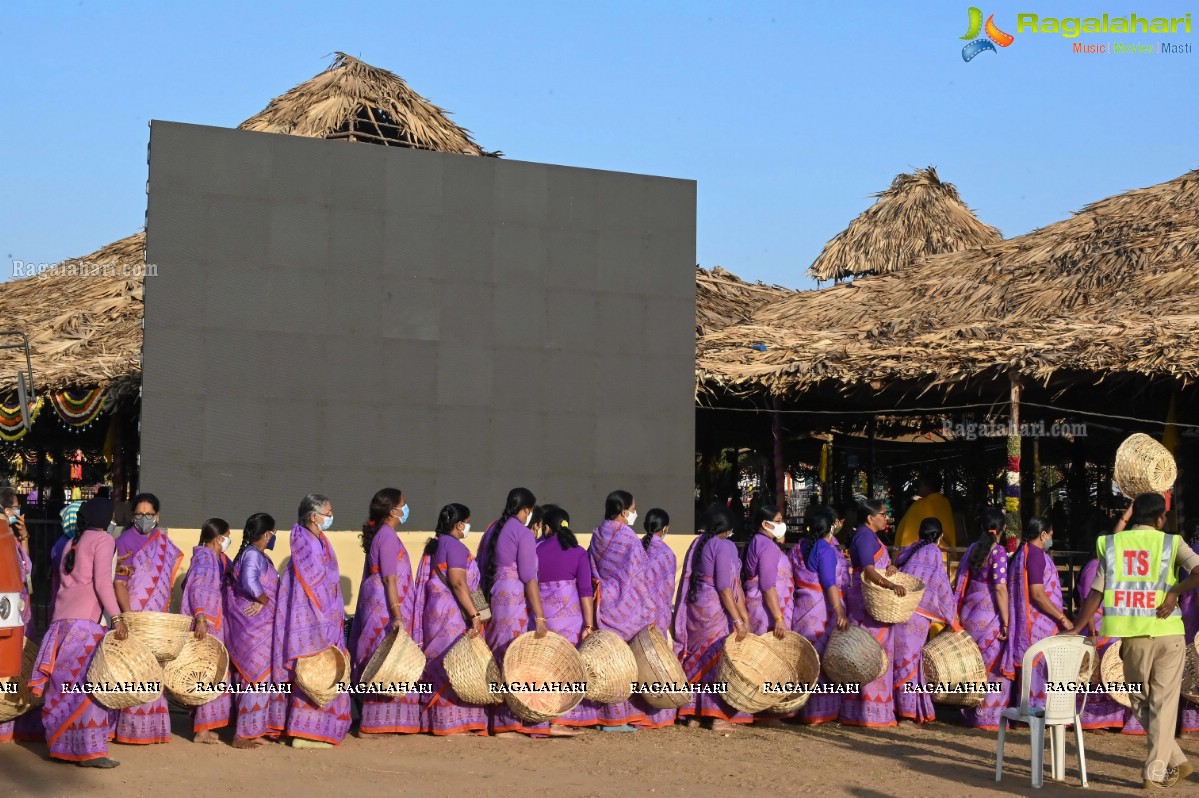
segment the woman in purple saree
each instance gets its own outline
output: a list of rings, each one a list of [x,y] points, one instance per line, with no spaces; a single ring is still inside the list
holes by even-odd
[[[541,508],[544,531],[537,548],[539,589],[548,629],[564,637],[576,647],[595,629],[594,591],[590,564],[586,549],[580,546],[570,526],[570,517],[564,509],[556,505],[546,505]],[[570,712],[551,721],[551,728],[565,729],[597,726],[600,705],[585,699]]]
[[[591,571],[596,583],[596,611],[598,628],[614,632],[627,642],[653,622],[656,614],[650,598],[649,556],[632,527],[637,518],[636,503],[632,495],[621,489],[606,496],[604,521],[593,532],[589,548]],[[603,731],[628,732],[647,723],[646,716],[630,701],[599,706],[599,722]]]
[[[1009,634],[1008,558],[1005,547],[998,542],[999,531],[1005,528],[1005,515],[999,508],[987,508],[981,515],[982,536],[964,552],[956,576],[955,592],[960,622],[979,648],[986,668],[987,682],[1002,684],[1001,693],[985,695],[982,705],[977,708],[962,708],[964,724],[978,729],[997,730],[1001,713],[1010,702],[1011,682],[1003,673]]]
[[[290,538],[291,558],[279,585],[273,647],[276,669],[274,676],[276,682],[290,682],[293,686],[290,695],[276,696],[271,705],[271,725],[274,731],[287,735],[295,748],[325,748],[341,744],[351,724],[349,693],[339,693],[327,706],[319,707],[299,688],[294,675],[300,657],[314,656],[334,646],[346,653],[344,638],[344,602],[341,594],[339,568],[335,552],[324,534],[332,525],[333,509],[328,498],[319,494],[309,494],[303,498]]]
[[[116,597],[122,612],[133,611],[168,612],[174,582],[183,557],[182,553],[158,526],[160,503],[154,494],[144,493],[135,496],[132,502],[134,524],[119,536],[116,543],[117,567],[114,585]],[[161,696],[153,701],[119,711],[115,740],[120,743],[142,745],[168,742],[170,738],[170,723],[166,698]]]
[[[1021,546],[1013,557],[1009,569],[1010,618],[1012,622],[1003,671],[1015,686],[1020,684],[1020,672],[1024,655],[1031,646],[1043,639],[1073,627],[1063,608],[1063,600],[1058,570],[1047,552],[1052,547],[1053,531],[1051,524],[1043,517],[1032,517],[1024,527]],[[1034,673],[1031,681],[1030,706],[1043,708],[1046,696],[1045,668],[1034,665]],[[1018,689],[1013,689],[1011,702],[1019,701]]]
[[[863,686],[860,695],[842,695],[839,719],[842,724],[869,727],[886,727],[896,725],[894,702],[894,630],[892,625],[877,622],[866,612],[860,579],[864,578],[901,596],[907,593],[901,585],[890,582],[886,577],[894,574],[898,569],[891,563],[887,550],[878,537],[878,533],[886,528],[888,516],[885,506],[881,501],[869,500],[859,508],[858,517],[865,520],[855,533],[850,545],[851,570],[847,602],[849,619],[854,624],[863,628],[878,640],[887,655],[888,661],[886,672],[878,679]]]
[[[640,542],[649,559],[646,574],[649,587],[648,596],[653,615],[653,623],[662,634],[664,639],[668,639],[671,631],[677,564],[676,556],[663,539],[669,532],[670,518],[664,509],[654,508],[648,511],[643,522],[645,533]],[[656,729],[673,725],[677,718],[677,710],[673,708],[656,709],[640,696],[634,696],[632,700],[634,708],[644,714],[645,720],[636,724],[640,728]]]
[[[370,504],[368,521],[363,525],[361,540],[365,554],[362,580],[350,633],[349,644],[352,661],[352,683],[360,684],[363,671],[383,639],[394,629],[412,635],[414,619],[415,593],[409,556],[396,530],[408,517],[409,509],[400,490],[386,487],[375,494]],[[361,734],[416,733],[420,731],[420,699],[416,691],[401,695],[368,693],[363,696],[359,729]]]
[[[193,548],[191,564],[183,586],[181,614],[193,616],[196,637],[201,639],[209,633],[225,644],[227,631],[222,590],[230,562],[225,553],[231,541],[229,525],[223,519],[211,518],[203,523],[199,545]],[[222,693],[211,701],[192,711],[194,742],[212,744],[220,742],[215,730],[229,726],[232,703],[230,693]]]
[[[849,561],[835,546],[835,535],[841,523],[831,508],[819,507],[807,514],[800,542],[792,548],[788,556],[794,587],[792,630],[806,638],[822,657],[833,628],[843,630],[848,627],[848,618],[843,598],[848,585]],[[837,720],[840,709],[840,695],[818,693],[812,695],[797,716],[801,723],[816,724]],[[829,684],[822,675],[817,684]]]
[[[734,632],[740,641],[748,634],[748,615],[740,582],[741,564],[735,544],[729,538],[733,528],[733,517],[725,508],[714,508],[703,524],[703,532],[688,550],[678,591],[673,627],[676,649],[689,682],[694,685],[710,685],[718,682],[720,660],[725,639]],[[694,693],[688,704],[678,709],[679,718],[689,718],[688,725],[697,725],[701,717],[707,719],[712,730],[725,731],[733,729],[733,724],[747,724],[753,722],[753,715],[733,708],[717,693]]]
[[[530,528],[537,498],[526,488],[516,488],[509,492],[503,513],[489,528],[480,541],[480,565],[484,593],[488,595],[492,618],[485,628],[485,639],[497,660],[501,663],[509,645],[519,636],[532,628],[538,637],[544,637],[548,629],[541,602],[537,576],[536,542]],[[548,722],[534,724],[523,721],[503,703],[489,708],[489,725],[492,734],[512,737],[521,734],[531,736],[554,736]]]
[[[125,639],[129,632],[120,616],[112,579],[116,543],[106,530],[112,516],[112,501],[105,499],[93,499],[81,506],[78,517],[78,533],[65,551],[60,568],[58,593],[50,626],[41,644],[30,682],[33,693],[45,699],[41,713],[51,758],[87,767],[114,768],[120,763],[108,757],[108,745],[114,731],[117,713],[96,702],[91,694],[68,689],[84,678],[106,630],[100,623],[103,614],[111,617],[116,638]]]
[[[755,512],[755,533],[746,548],[742,578],[746,605],[751,633],[759,635],[773,632],[776,638],[782,639],[791,627],[794,596],[790,564],[778,545],[787,532],[782,512],[772,505],[764,505]]]
[[[462,702],[451,685],[444,667],[444,656],[464,634],[473,638],[483,633],[483,624],[470,592],[479,589],[480,573],[475,561],[462,541],[470,532],[470,509],[464,505],[453,503],[443,507],[439,514],[435,537],[429,540],[422,555],[416,577],[415,615],[413,625],[413,638],[426,654],[425,678],[431,685],[433,693],[422,701],[421,729],[437,736],[471,733],[486,736],[488,724],[485,708]]]
[[[950,585],[943,555],[939,546],[943,533],[941,521],[933,516],[921,520],[917,541],[903,549],[897,556],[896,563],[901,572],[919,578],[926,586],[916,611],[908,621],[894,626],[894,697],[896,713],[900,719],[922,723],[936,721],[936,715],[931,695],[920,691],[906,692],[904,684],[923,685],[922,650],[928,639],[930,627],[933,622],[959,631],[955,596]]]
[[[273,644],[278,593],[280,579],[274,564],[266,553],[273,549],[276,536],[276,521],[267,513],[257,513],[247,518],[240,549],[228,571],[224,591],[226,645],[230,658],[230,672],[233,683],[243,689],[253,684],[266,691],[274,673],[283,669],[274,660]],[[266,743],[263,738],[274,736],[268,724],[271,694],[267,692],[244,692],[234,696],[236,727],[233,747],[250,750]]]

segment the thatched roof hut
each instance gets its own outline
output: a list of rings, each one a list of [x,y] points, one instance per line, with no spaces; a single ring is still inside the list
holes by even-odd
[[[796,291],[775,285],[767,285],[761,282],[751,284],[718,266],[709,271],[696,266],[696,336],[716,331],[735,323],[747,320],[754,311],[771,302],[794,295]]]
[[[140,381],[145,243],[145,232],[128,236],[89,255],[61,263],[39,276],[27,277],[0,284],[0,317],[6,318],[5,328],[22,330],[29,335],[37,390],[75,387],[118,388],[111,396],[135,392]],[[400,77],[339,52],[333,64],[321,74],[272,100],[264,110],[239,125],[240,129],[420,148],[472,155],[489,155],[474,142],[468,131],[450,122],[443,111],[412,90]],[[24,352],[0,349],[0,396],[15,393],[15,370],[24,366]]]
[[[947,388],[1015,372],[1041,384],[1159,377],[1184,385],[1199,378],[1199,225],[1199,170],[1173,180],[1092,203],[1073,216],[1022,236],[976,249],[928,257],[899,275],[872,276],[817,291],[809,291],[760,307],[750,320],[707,335],[698,342],[697,380],[701,391],[790,396],[821,388],[833,391]],[[746,340],[765,343],[765,353],[746,347]]]
[[[860,275],[897,273],[926,256],[996,244],[1002,237],[1000,231],[979,221],[962,200],[955,186],[940,180],[932,166],[909,174],[899,174],[887,190],[874,194],[876,202],[851,222],[849,226],[828,242],[809,270],[809,274],[817,280],[839,280]]]

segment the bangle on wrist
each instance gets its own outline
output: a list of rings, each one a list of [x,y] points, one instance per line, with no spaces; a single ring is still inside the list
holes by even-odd
[[[535,621],[540,622],[545,622],[545,618],[541,616],[535,616]]]

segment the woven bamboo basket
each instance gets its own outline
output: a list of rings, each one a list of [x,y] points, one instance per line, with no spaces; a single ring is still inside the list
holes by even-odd
[[[945,631],[932,639],[921,650],[925,683],[956,685],[964,683],[982,684],[987,682],[986,667],[979,649],[972,637],[965,631]],[[933,694],[932,700],[939,703],[974,708],[981,706],[985,698],[985,692],[942,693]]]
[[[1181,696],[1191,703],[1199,705],[1199,637],[1197,637],[1193,645],[1187,647],[1183,674],[1181,682]]]
[[[403,629],[391,631],[381,642],[364,668],[359,681],[364,684],[378,684],[384,686],[396,683],[406,683],[411,684],[417,682],[423,674],[426,666],[426,656],[415,642]]]
[[[483,706],[503,703],[501,694],[491,692],[488,685],[501,682],[501,671],[498,663],[481,635],[473,638],[465,634],[445,653],[443,665],[451,686],[460,699],[469,704]]]
[[[719,669],[719,680],[727,685],[727,692],[722,696],[726,702],[737,709],[751,713],[763,712],[776,704],[780,693],[770,691],[767,686],[796,681],[795,668],[775,649],[757,635],[747,635],[739,642],[734,633],[725,638]]]
[[[295,676],[297,684],[313,703],[322,708],[331,703],[338,695],[338,685],[346,682],[349,672],[349,663],[347,654],[336,646],[331,646],[313,655],[298,658],[295,667]]]
[[[815,686],[820,676],[820,657],[814,646],[804,637],[794,632],[788,632],[781,641],[768,632],[759,637],[776,652],[781,658],[796,670],[794,682],[802,685]],[[807,689],[789,694],[781,701],[770,708],[772,714],[790,714],[798,711],[804,707],[812,695]]]
[[[1116,452],[1113,480],[1124,496],[1132,498],[1145,493],[1161,493],[1171,489],[1177,478],[1177,469],[1174,457],[1162,444],[1144,433],[1135,433],[1124,440]]]
[[[856,683],[863,686],[881,677],[887,669],[888,657],[879,642],[868,632],[860,627],[851,625],[844,630],[834,630],[831,634],[822,658],[822,671],[830,682],[842,684]]]
[[[504,657],[503,669],[504,679],[510,689],[513,684],[551,685],[585,685],[588,674],[577,649],[565,637],[549,631],[544,638],[537,639],[534,632],[525,632],[509,645]],[[572,690],[559,689],[546,692],[505,692],[504,699],[511,711],[528,723],[540,723],[554,719],[574,709],[584,697],[584,689]]]
[[[172,700],[185,707],[197,707],[208,703],[219,697],[220,693],[208,690],[196,691],[196,685],[228,682],[230,658],[225,647],[214,635],[208,634],[203,640],[192,639],[188,641],[178,655],[163,668],[165,689]]]
[[[681,689],[689,681],[670,644],[655,625],[651,624],[639,632],[629,644],[637,665],[637,682],[667,688],[677,685]],[[688,705],[691,694],[683,692],[651,692],[642,693],[642,698],[653,707],[659,709],[676,709]]]
[[[175,658],[192,636],[193,618],[179,614],[145,611],[123,613],[120,617],[125,621],[131,637],[136,638],[147,646],[158,660],[163,665]]]
[[[1101,659],[1101,672],[1100,681],[1104,684],[1116,683],[1121,685],[1125,683],[1123,663],[1120,656],[1121,640],[1116,640],[1107,649]],[[1131,700],[1128,693],[1121,691],[1106,694],[1112,699],[1126,708],[1131,708]]]
[[[12,683],[18,684],[17,692],[0,691],[0,722],[7,722],[43,704],[42,697],[33,695],[29,685],[39,649],[33,641],[26,637],[23,644],[22,657],[22,671],[19,677],[0,680],[0,685]]]
[[[629,646],[619,635],[607,630],[595,630],[581,643],[578,649],[587,673],[587,689],[584,697],[589,700],[604,704],[616,703],[627,700],[631,694],[633,682],[637,680],[637,662]]]
[[[114,632],[109,632],[104,637],[97,648],[87,673],[87,681],[93,684],[106,683],[113,686],[128,683],[139,683],[146,688],[155,685],[156,689],[134,691],[94,692],[93,699],[109,709],[124,709],[140,705],[156,699],[162,695],[163,668],[147,645],[131,635],[123,641],[117,639]]]
[[[893,591],[870,582],[864,572],[861,576],[863,601],[868,614],[878,623],[900,624],[908,621],[919,605],[925,588],[924,582],[915,577],[901,572],[897,572],[886,579],[904,587],[907,591],[904,597],[897,596]]]

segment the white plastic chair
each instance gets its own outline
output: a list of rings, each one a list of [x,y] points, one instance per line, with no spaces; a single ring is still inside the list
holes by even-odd
[[[1080,678],[1080,673],[1090,673],[1096,658],[1095,645],[1090,639],[1080,636],[1051,636],[1029,647],[1023,658],[1020,689],[1020,707],[1004,709],[999,722],[996,761],[996,782],[1001,781],[1004,756],[1005,733],[1008,722],[1017,721],[1029,724],[1032,750],[1032,787],[1041,788],[1043,784],[1044,748],[1046,727],[1050,728],[1052,776],[1057,781],[1065,781],[1065,725],[1073,724],[1082,786],[1087,787],[1084,745],[1080,715],[1085,708],[1086,693],[1080,709],[1077,704],[1077,691],[1047,691],[1045,708],[1029,708],[1029,701],[1035,660],[1043,656],[1046,668],[1046,682],[1051,683],[1077,683],[1081,688],[1086,681]]]

